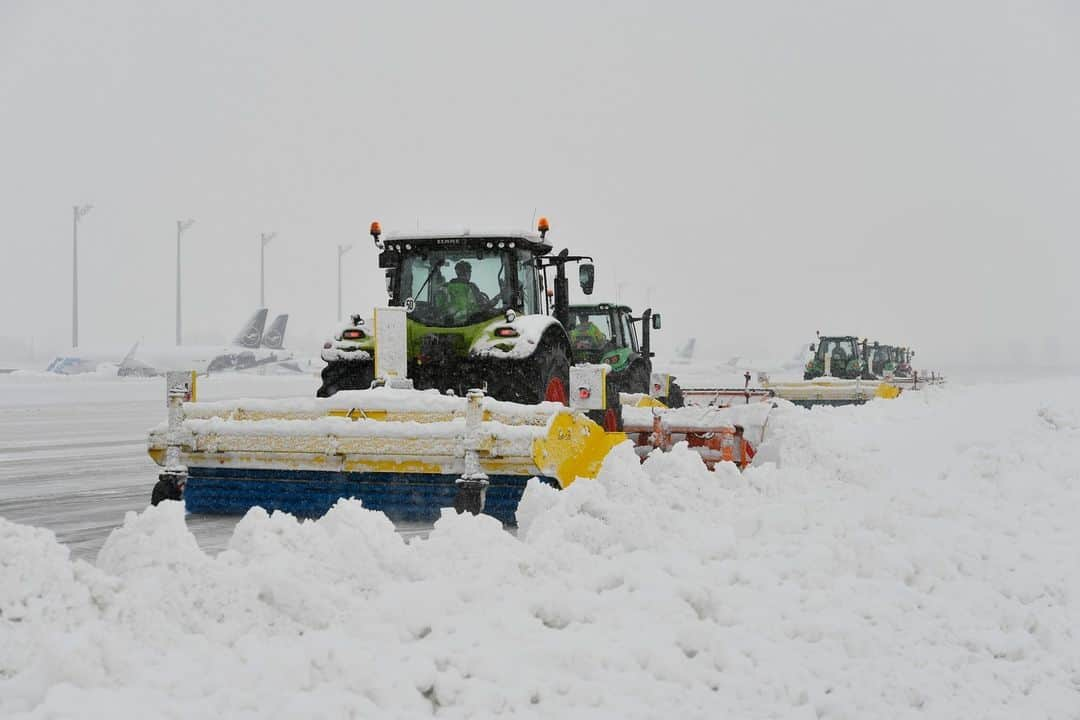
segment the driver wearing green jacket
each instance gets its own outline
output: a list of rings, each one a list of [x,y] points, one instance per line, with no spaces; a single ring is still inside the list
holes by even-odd
[[[591,322],[587,313],[579,313],[576,318],[576,323],[570,330],[570,339],[573,346],[577,348],[599,348],[606,344],[608,340],[606,336],[595,324]]]
[[[445,284],[445,289],[449,298],[449,308],[455,316],[465,318],[470,316],[483,306],[483,297],[480,290],[471,280],[472,267],[469,262],[462,260],[455,264],[455,277]]]

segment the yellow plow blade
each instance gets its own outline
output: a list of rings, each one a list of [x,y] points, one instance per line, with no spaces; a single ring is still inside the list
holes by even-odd
[[[605,458],[612,448],[629,438],[622,432],[609,433],[586,417],[571,413],[560,413],[552,418],[546,436],[533,441],[532,459],[540,474],[555,477],[564,489],[578,478],[595,478]]]

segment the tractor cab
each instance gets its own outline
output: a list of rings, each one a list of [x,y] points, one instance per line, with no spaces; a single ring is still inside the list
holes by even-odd
[[[804,379],[808,380],[820,377],[830,377],[852,379],[861,377],[865,364],[863,358],[864,343],[854,336],[819,336],[816,344],[809,346],[813,355],[807,364],[804,373]]]
[[[509,310],[526,315],[543,313],[537,269],[537,258],[550,252],[551,246],[546,240],[531,234],[505,235],[462,235],[393,236],[380,246],[379,263],[385,274],[390,306],[405,306],[411,321],[429,328],[465,328],[502,316]]]

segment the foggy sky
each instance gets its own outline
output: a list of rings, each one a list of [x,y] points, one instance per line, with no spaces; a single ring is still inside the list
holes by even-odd
[[[38,346],[65,346],[70,340],[71,206],[94,203],[80,227],[80,340],[83,345],[173,340],[175,220],[196,219],[184,239],[184,318],[188,338],[230,336],[258,303],[259,232],[279,233],[267,250],[267,305],[292,315],[291,338],[316,339],[335,324],[337,243],[348,243],[346,309],[366,310],[386,300],[367,223],[378,218],[385,229],[528,226],[535,214],[550,217],[555,245],[596,256],[598,298],[653,305],[666,319],[657,341],[668,347],[693,334],[715,356],[786,357],[819,330],[915,345],[924,363],[967,361],[980,352],[992,357],[1080,359],[1076,333],[1080,156],[1080,12],[1071,2],[456,3],[256,2],[42,2],[2,0],[0,12],[0,336],[33,336]]]

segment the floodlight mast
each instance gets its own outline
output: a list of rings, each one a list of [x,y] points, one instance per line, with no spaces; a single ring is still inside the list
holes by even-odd
[[[260,308],[266,307],[265,300],[265,247],[277,236],[276,232],[261,233],[260,258]]]
[[[176,251],[176,318],[175,337],[176,345],[180,346],[182,342],[181,291],[181,239],[183,232],[190,228],[194,224],[194,220],[190,218],[186,220],[177,220]]]
[[[72,302],[72,348],[78,347],[78,228],[80,220],[93,209],[93,205],[89,204],[73,206],[73,279]]]

